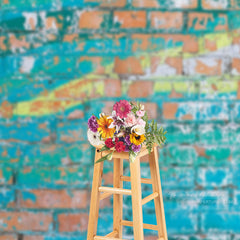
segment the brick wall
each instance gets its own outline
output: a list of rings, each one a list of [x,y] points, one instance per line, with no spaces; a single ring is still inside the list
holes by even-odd
[[[170,240],[240,240],[240,234],[240,124],[240,2],[236,0],[70,0],[1,0],[0,5],[0,173],[0,240],[86,240],[90,193],[93,169],[93,158],[94,150],[88,143],[86,137],[86,122],[91,113],[108,112],[115,101],[120,99],[137,100],[144,102],[151,116],[168,129],[168,142],[160,152],[161,175],[168,232]],[[106,234],[112,230],[112,200],[106,200],[101,205],[99,233]],[[155,223],[153,203],[144,206],[144,222]],[[106,163],[104,170],[104,184],[111,184],[112,172],[112,163]],[[124,218],[131,219],[131,199],[125,197]],[[148,166],[143,161],[142,168],[142,176],[149,176]],[[146,231],[146,240],[155,239],[154,232]],[[131,228],[124,228],[124,236],[131,236],[132,232]],[[143,195],[147,195],[152,190],[144,186]],[[124,173],[129,174],[127,162]]]

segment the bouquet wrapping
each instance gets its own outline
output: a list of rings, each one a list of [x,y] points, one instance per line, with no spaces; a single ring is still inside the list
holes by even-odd
[[[88,120],[88,131],[87,133],[89,142],[94,146],[101,149],[99,151],[105,151],[107,150],[111,152],[97,161],[98,162],[106,160],[111,160],[114,151],[121,152],[128,152],[130,161],[134,161],[144,144],[150,153],[155,142],[159,145],[163,144],[167,138],[165,136],[166,132],[161,126],[159,129],[157,123],[153,120],[149,123],[147,114],[145,110],[144,105],[137,103],[129,102],[125,100],[121,100],[114,104],[112,113],[111,115],[107,115],[103,113],[99,114],[99,117],[92,115]]]

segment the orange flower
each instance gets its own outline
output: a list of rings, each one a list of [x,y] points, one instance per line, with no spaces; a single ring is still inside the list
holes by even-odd
[[[101,135],[101,136],[103,139],[108,138],[112,138],[114,134],[115,130],[115,128],[109,128],[109,127],[113,121],[113,119],[108,119],[108,116],[103,115],[98,121],[97,119],[98,126],[99,124],[98,130]]]

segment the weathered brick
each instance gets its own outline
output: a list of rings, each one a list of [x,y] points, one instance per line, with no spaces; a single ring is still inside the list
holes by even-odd
[[[238,123],[240,119],[240,104],[238,103],[237,102],[234,106],[233,110],[232,111],[232,116],[233,120],[237,121]]]
[[[149,8],[159,8],[157,7],[171,9],[177,8],[181,9],[182,8],[196,8],[197,6],[197,0],[182,1],[174,0],[170,2],[154,0],[132,0],[132,3],[134,7]]]
[[[142,65],[141,64],[141,59],[143,59],[144,58],[139,58],[133,57],[123,58],[115,57],[114,68],[114,72],[118,74],[131,74],[142,75],[144,74],[144,70]]]
[[[84,11],[79,13],[79,20],[78,25],[80,29],[97,29],[104,28],[108,26],[109,17],[109,13],[105,11]]]
[[[43,190],[37,189],[35,190],[21,191],[20,206],[23,208],[30,208],[28,209],[37,208],[45,209],[52,208],[86,208],[88,204],[88,192],[85,190],[65,190],[67,189],[59,190]]]
[[[232,183],[232,174],[229,168],[198,168],[197,184],[203,187],[210,188],[217,188],[226,187],[230,184]]]
[[[240,75],[240,58],[233,58],[232,61],[232,74],[235,75]]]
[[[240,232],[239,225],[240,217],[238,213],[230,213],[216,212],[212,213],[213,212],[210,212],[202,214],[201,221],[202,226],[201,230],[205,232],[211,230],[211,231],[228,232],[233,232],[238,233]]]
[[[48,231],[52,225],[52,219],[53,221],[51,214],[38,212],[36,213],[23,211],[21,212],[0,212],[1,223],[0,224],[0,229],[3,231],[13,232],[18,231]]]
[[[11,184],[13,183],[13,172],[11,168],[7,167],[2,167],[0,170],[0,185]]]
[[[228,30],[228,19],[226,14],[218,14],[204,13],[190,12],[188,16],[188,31],[192,33],[194,32],[209,31],[224,31]]]
[[[132,82],[129,87],[128,92],[128,96],[132,98],[146,98],[150,97],[153,93],[153,82],[151,81],[139,81],[137,82]]]
[[[30,236],[24,235],[23,240],[44,240],[44,236],[34,235],[28,235]]]
[[[121,80],[117,79],[106,79],[104,82],[105,96],[110,97],[121,97],[122,92],[121,85]]]
[[[12,189],[1,188],[0,191],[0,208],[4,208],[13,207],[15,206],[15,191]],[[1,236],[0,238],[1,240]]]
[[[52,187],[56,185],[60,185],[64,186],[68,185],[85,187],[87,181],[83,181],[82,178],[85,178],[87,174],[87,169],[82,167],[37,167],[39,168],[31,167],[27,167],[20,170],[17,177],[17,183],[20,185],[36,187],[47,186]]]
[[[3,234],[4,235],[0,235],[0,240],[18,240],[18,236],[17,235]]]
[[[183,13],[181,12],[151,12],[151,26],[156,29],[171,30],[181,30],[183,26]]]
[[[203,0],[202,3],[202,7],[205,9],[227,9],[229,6],[229,1],[227,0]]]
[[[114,24],[115,28],[131,29],[132,28],[145,28],[146,26],[147,19],[146,12],[144,11],[115,11],[114,14]]]
[[[85,231],[87,230],[88,222],[88,214],[86,213],[65,213],[61,214],[58,214],[59,230],[61,232],[72,232]]]

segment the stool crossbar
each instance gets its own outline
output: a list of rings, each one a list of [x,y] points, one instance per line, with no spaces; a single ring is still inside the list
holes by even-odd
[[[129,161],[130,167],[130,177],[123,175],[123,159],[129,159],[128,153],[121,153],[113,152],[113,187],[101,186],[103,170],[103,162],[96,163],[94,166],[92,189],[89,218],[87,240],[124,240],[122,237],[122,230],[123,226],[133,227],[134,239],[137,240],[144,240],[144,234],[143,229],[148,229],[158,231],[158,240],[168,240],[166,227],[164,210],[162,193],[158,161],[158,155],[157,146],[155,144],[149,157],[149,163],[151,175],[151,179],[145,178],[141,178],[140,169],[140,158],[148,154],[148,150],[145,148],[141,150],[134,162]],[[104,199],[113,195],[113,231],[105,236],[97,236],[97,229],[99,209],[99,202]],[[143,223],[143,219],[142,206],[152,200],[154,200],[155,209],[157,224],[155,225]],[[132,203],[133,221],[123,220],[122,212],[123,200],[123,195],[130,195],[132,198]],[[142,199],[141,183],[152,185],[153,193]],[[100,152],[96,148],[95,157],[95,162],[103,156],[109,153],[108,151]],[[131,189],[123,189],[123,181],[131,182]]]

